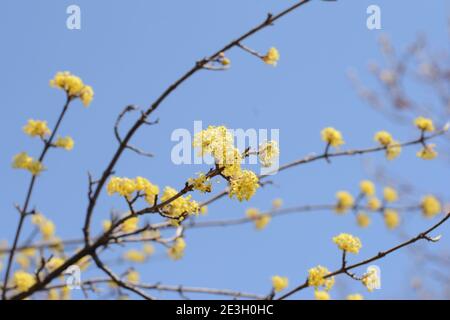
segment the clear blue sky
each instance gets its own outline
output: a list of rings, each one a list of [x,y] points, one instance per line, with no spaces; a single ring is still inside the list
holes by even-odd
[[[0,184],[0,239],[11,239],[18,219],[12,203],[22,203],[29,177],[27,173],[13,170],[10,165],[13,155],[23,150],[36,155],[40,147],[39,142],[24,135],[21,129],[28,118],[46,119],[53,124],[63,103],[63,93],[49,87],[48,82],[57,71],[68,70],[78,75],[95,89],[95,99],[87,110],[76,101],[63,124],[61,135],[69,134],[76,140],[73,152],[52,151],[46,164],[49,169],[39,180],[31,203],[56,223],[58,235],[65,238],[80,237],[86,207],[87,171],[100,175],[116,147],[112,128],[117,115],[127,104],[148,105],[171,83],[199,59],[209,54],[261,21],[269,11],[277,12],[295,1],[276,0],[218,1],[205,0],[189,1],[36,1],[2,0],[0,15],[0,33],[3,44],[0,56],[2,107],[0,174],[4,182]],[[262,52],[275,45],[280,51],[281,59],[276,69],[237,49],[229,52],[233,67],[227,72],[200,72],[167,99],[155,114],[160,120],[160,125],[140,130],[133,143],[156,154],[153,160],[126,153],[115,170],[119,176],[143,175],[159,185],[182,186],[186,178],[208,167],[196,165],[175,166],[170,160],[170,133],[178,127],[192,130],[193,120],[202,120],[204,124],[224,124],[232,128],[280,128],[281,164],[323,149],[319,131],[326,126],[334,126],[342,131],[349,148],[371,147],[374,132],[384,128],[403,141],[416,137],[414,128],[397,126],[369,107],[357,97],[346,75],[347,68],[354,67],[366,83],[374,83],[367,70],[368,60],[381,61],[376,39],[383,33],[388,34],[399,49],[408,45],[419,32],[427,35],[432,48],[443,48],[448,39],[447,22],[449,7],[445,1],[361,1],[313,2],[248,40],[246,44]],[[374,223],[366,230],[356,227],[352,215],[337,216],[329,211],[283,217],[273,220],[265,231],[256,232],[251,225],[189,231],[185,237],[188,245],[184,260],[174,262],[164,258],[164,248],[157,247],[157,254],[151,262],[138,268],[145,282],[207,286],[267,293],[270,287],[270,277],[275,274],[288,276],[292,285],[303,282],[308,268],[321,264],[333,269],[339,266],[340,256],[330,239],[342,231],[360,236],[364,246],[357,259],[368,257],[399,242],[398,235],[386,230],[381,219],[374,218]],[[249,204],[225,199],[210,206],[207,219],[242,217],[247,206],[269,209],[272,198],[283,197],[286,206],[305,204],[332,203],[336,190],[347,189],[355,193],[360,180],[368,177],[360,157],[335,159],[331,165],[319,162],[290,170],[274,177],[275,185],[260,190]],[[440,161],[426,162],[416,158],[414,148],[405,149],[399,160],[388,163],[381,154],[364,157],[377,165],[388,165],[391,172],[415,182],[423,193],[445,194],[450,176],[447,166]],[[343,277],[339,281],[341,287],[330,294],[337,298],[357,291],[369,298],[411,297],[408,287],[413,267],[403,251],[379,262],[382,272],[382,289],[368,295],[359,283]],[[95,212],[94,225],[100,230],[101,221],[107,218],[111,209],[126,209],[122,203],[103,194]],[[66,6],[75,3],[82,8],[82,29],[74,32],[66,28]],[[369,31],[366,27],[366,7],[375,3],[382,9],[382,31]],[[433,223],[413,214],[406,214],[406,233],[413,235]],[[438,252],[449,248],[448,236],[434,246]],[[296,297],[312,298],[312,290],[307,290]],[[450,228],[445,225],[439,232],[448,235]],[[126,265],[115,266],[117,272],[125,271]]]

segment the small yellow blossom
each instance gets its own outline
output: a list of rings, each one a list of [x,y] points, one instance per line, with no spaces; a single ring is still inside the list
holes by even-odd
[[[379,199],[375,197],[372,197],[368,200],[367,205],[370,210],[375,211],[379,210],[381,207],[381,203]]]
[[[386,157],[388,160],[392,160],[396,158],[400,155],[402,148],[399,142],[394,140],[394,141],[387,146],[386,151]]]
[[[22,268],[20,269],[28,269],[30,265],[30,260],[27,256],[23,254],[20,254],[16,256],[16,260],[17,264]]]
[[[45,170],[45,168],[41,162],[37,160],[33,160],[30,165],[29,165],[27,169],[32,175],[37,176],[44,170]]]
[[[186,243],[183,238],[177,238],[175,241],[175,242],[172,247],[169,248],[167,252],[170,258],[174,260],[178,260],[182,258],[184,254],[184,251],[186,247]]]
[[[109,182],[107,186],[107,189],[108,195],[112,195],[115,193],[117,193],[122,196],[129,198],[131,198],[131,195],[135,192],[137,187],[136,183],[133,179],[117,177],[112,177]]]
[[[26,153],[22,151],[22,153],[17,154],[13,159],[12,167],[16,169],[24,169],[28,171],[33,175],[38,175],[45,169],[43,165],[40,161],[36,160],[35,160]]]
[[[259,214],[260,216],[260,211],[258,209],[254,208],[250,208],[246,210],[246,216],[250,219],[254,219],[258,218]]]
[[[330,296],[328,292],[327,291],[315,290],[314,294],[315,298],[315,300],[330,300]]]
[[[53,222],[49,220],[45,220],[39,225],[39,229],[44,240],[48,240],[52,238],[54,236],[55,232],[55,226]]]
[[[380,280],[377,269],[374,267],[369,267],[367,272],[363,277],[361,281],[370,293],[371,292],[376,288],[379,288],[380,284]]]
[[[330,273],[328,269],[324,267],[319,265],[319,266],[309,269],[308,274],[308,285],[316,288],[323,286],[327,292],[328,291],[330,290],[334,284],[334,277],[323,278],[326,276]]]
[[[352,208],[354,204],[354,200],[352,195],[349,193],[345,191],[340,191],[336,193],[337,203],[335,209],[336,213],[345,213],[348,209]]]
[[[125,259],[132,262],[141,263],[145,261],[146,260],[146,256],[143,252],[133,249],[131,249],[124,254],[124,259]]]
[[[47,262],[46,266],[50,272],[53,271],[57,269],[64,264],[65,260],[63,258],[57,257],[53,257]]]
[[[397,191],[393,188],[391,187],[385,187],[383,191],[384,200],[387,202],[393,202],[397,201],[398,197]]]
[[[342,233],[337,236],[333,237],[333,241],[336,245],[337,243],[338,248],[344,251],[352,253],[357,254],[362,246],[360,239],[349,234],[343,233]]]
[[[360,182],[360,192],[367,196],[373,196],[375,193],[375,186],[372,181],[368,180],[364,180]]]
[[[436,145],[434,144],[427,144],[429,145],[425,145],[420,151],[418,151],[416,155],[420,158],[426,160],[431,160],[437,157],[438,155],[437,151],[434,150],[434,149]]]
[[[395,229],[399,224],[400,223],[400,219],[399,215],[396,210],[390,209],[386,209],[384,213],[384,220],[387,227],[387,228],[391,229]]]
[[[51,132],[47,125],[47,121],[36,120],[30,119],[27,124],[23,127],[23,131],[28,135],[32,137],[34,137],[38,136],[42,138],[44,138],[44,136],[49,135]]]
[[[133,270],[131,270],[127,275],[127,281],[134,284],[138,283],[140,279],[140,275],[137,271]]]
[[[244,200],[244,199],[248,201],[256,192],[259,187],[259,180],[255,173],[249,170],[243,170],[240,175],[231,179],[230,184],[230,189],[229,196],[231,199],[234,195],[240,201]]]
[[[52,87],[59,88],[63,90],[67,93],[69,97],[74,98],[79,98],[86,107],[90,104],[94,96],[94,92],[91,86],[85,85],[81,79],[77,76],[73,75],[69,72],[58,72],[52,80],[50,80],[50,86]]]
[[[184,218],[185,215],[192,214],[199,214],[200,210],[200,204],[194,200],[191,200],[191,196],[189,195],[185,197],[180,196],[163,207],[164,214],[170,217],[177,218]],[[161,198],[161,202],[164,202],[174,198],[179,192],[173,188],[167,186],[164,190],[163,194]],[[172,219],[172,222],[177,222],[176,220]]]
[[[194,190],[197,190],[203,193],[207,193],[211,192],[212,188],[211,182],[209,180],[204,173],[200,173],[197,178],[191,178],[187,181],[192,186]]]
[[[273,209],[279,209],[281,208],[283,204],[283,200],[281,198],[277,198],[272,201],[272,205]]]
[[[153,245],[149,244],[144,244],[143,247],[143,251],[146,256],[151,256],[155,251],[155,249]]]
[[[273,160],[277,158],[279,155],[279,148],[277,142],[272,140],[272,141],[267,142],[259,146],[258,155],[259,159],[263,167],[268,167],[272,166],[273,162]]]
[[[32,215],[31,220],[32,223],[38,226],[42,224],[46,219],[44,215],[41,213],[36,213]]]
[[[62,148],[68,151],[72,150],[74,146],[74,142],[72,138],[69,136],[65,136],[67,137],[58,137],[58,138],[55,142],[55,146],[59,148]]]
[[[123,222],[121,229],[123,232],[128,233],[134,232],[138,228],[139,218],[137,217],[131,217],[129,218]]]
[[[89,105],[93,99],[94,95],[94,92],[92,87],[90,86],[84,86],[80,93],[80,99],[85,107],[89,106]]]
[[[337,130],[331,127],[327,127],[321,131],[321,136],[323,141],[324,141],[328,144],[334,147],[337,147],[345,143],[340,132]]]
[[[36,279],[35,278],[32,274],[22,271],[16,271],[14,275],[13,280],[14,284],[18,291],[23,292],[27,291],[30,288],[36,283]]]
[[[262,58],[265,63],[268,64],[275,66],[276,66],[280,58],[279,52],[278,51],[275,47],[271,47],[265,56]]]
[[[435,216],[441,212],[441,205],[438,199],[432,195],[428,195],[422,198],[421,206],[422,212],[425,217],[431,218]]]
[[[37,251],[36,250],[35,248],[31,247],[23,249],[20,252],[24,255],[28,257],[33,257],[35,256]]]
[[[414,122],[415,126],[419,129],[423,131],[433,132],[435,129],[433,122],[431,119],[422,117],[419,117],[414,120]]]
[[[267,214],[263,214],[255,220],[255,225],[256,229],[260,230],[264,229],[271,220],[271,216]]]
[[[370,218],[367,214],[363,212],[359,212],[356,217],[357,221],[357,223],[360,227],[365,228],[371,223],[371,219]]]
[[[347,294],[346,300],[364,300],[363,296],[360,294],[349,294],[348,296]]]
[[[380,131],[376,133],[374,137],[374,140],[384,146],[389,146],[392,142],[393,144],[393,139],[391,135],[391,134],[386,131]]]
[[[282,277],[277,275],[272,277],[272,285],[275,292],[279,292],[285,289],[289,284],[288,278],[286,277]]]

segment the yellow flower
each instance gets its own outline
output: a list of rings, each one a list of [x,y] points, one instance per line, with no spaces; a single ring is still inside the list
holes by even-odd
[[[23,127],[23,131],[28,135],[32,137],[34,137],[38,136],[42,138],[45,136],[50,134],[51,132],[47,125],[47,122],[45,121],[36,120],[30,119],[27,124]]]
[[[232,178],[231,177],[230,186],[229,196],[231,199],[234,195],[240,201],[244,200],[244,199],[248,201],[256,192],[259,187],[259,180],[255,173],[249,170],[243,170],[239,176]]]
[[[194,200],[191,200],[191,195],[184,197],[180,196],[163,207],[163,210],[166,215],[175,218],[184,218],[185,215],[192,214],[198,214],[200,211],[200,207],[199,203]],[[161,198],[161,202],[164,202],[174,198],[178,193],[178,191],[168,186],[164,188],[164,192]],[[177,222],[176,220],[172,220],[172,222]]]
[[[71,290],[68,286],[64,286],[61,290],[61,300],[69,300],[71,295],[71,293],[70,295]]]
[[[250,208],[246,210],[246,216],[250,219],[254,219],[258,218],[259,214],[260,216],[260,211],[258,209],[254,208]]]
[[[312,286],[316,288],[323,286],[327,292],[330,290],[334,284],[334,277],[323,278],[326,276],[330,273],[328,269],[324,267],[319,265],[319,266],[309,269],[308,274],[308,286]]]
[[[348,296],[347,294],[346,300],[364,300],[363,296],[360,294],[349,294]]]
[[[47,298],[47,299],[52,301],[53,300],[59,300],[60,298],[60,297],[59,293],[57,289],[51,289],[48,291]]]
[[[272,285],[275,291],[275,292],[279,292],[288,287],[289,282],[287,277],[282,277],[277,275],[272,277]]]
[[[330,296],[328,292],[326,291],[315,290],[314,294],[315,298],[315,300],[330,300]]]
[[[191,178],[187,181],[192,186],[194,190],[197,190],[203,193],[207,193],[211,192],[212,188],[211,182],[209,180],[204,173],[200,173],[197,178]]]
[[[267,214],[263,214],[255,220],[255,225],[256,229],[261,230],[265,228],[267,224],[271,221],[271,216]]]
[[[369,209],[373,211],[377,211],[381,207],[381,203],[379,199],[375,197],[371,197],[368,201],[367,204]]]
[[[145,261],[146,260],[146,256],[143,252],[133,249],[131,249],[124,254],[124,259],[125,259],[132,262],[141,263]]]
[[[150,244],[144,244],[143,247],[143,252],[144,252],[146,256],[150,256],[155,252],[155,248]]]
[[[109,231],[109,229],[110,229],[112,225],[112,221],[110,220],[104,220],[102,223],[104,233],[105,232]]]
[[[109,182],[107,186],[107,189],[108,195],[112,195],[115,193],[117,193],[122,196],[129,198],[131,198],[131,196],[136,190],[136,184],[134,180],[133,179],[117,177],[112,177]]]
[[[52,238],[53,235],[54,237],[55,231],[55,226],[53,222],[49,220],[45,220],[39,225],[39,229],[41,233],[44,240],[48,240]]]
[[[333,237],[333,241],[336,245],[337,243],[338,248],[344,251],[357,254],[362,246],[360,239],[349,234],[343,233],[342,233],[337,236]]]
[[[175,241],[175,242],[172,247],[169,248],[167,252],[170,258],[174,260],[178,260],[182,258],[184,254],[184,251],[186,247],[186,244],[183,238],[177,238]]]
[[[20,266],[23,269],[28,269],[30,265],[30,261],[28,257],[22,254],[20,254],[16,256],[16,261]]]
[[[46,219],[44,215],[41,213],[36,213],[32,215],[31,220],[32,223],[38,226],[42,224]]]
[[[16,169],[28,169],[31,164],[33,160],[33,158],[29,156],[26,152],[22,152],[14,156],[13,160],[12,167]]]
[[[384,200],[387,202],[394,202],[398,199],[398,195],[396,190],[394,188],[390,187],[385,187],[383,191]]]
[[[345,213],[348,209],[352,208],[354,204],[354,200],[352,195],[349,193],[345,191],[340,191],[336,193],[337,203],[335,209],[336,213]]]
[[[371,222],[371,221],[370,217],[366,214],[362,212],[359,212],[357,216],[357,223],[360,227],[364,228],[368,226]]]
[[[324,141],[328,144],[334,147],[337,147],[345,143],[340,132],[337,130],[331,127],[327,127],[321,131],[321,136],[323,141]]]
[[[258,156],[261,163],[263,167],[269,167],[273,164],[273,160],[279,156],[279,148],[277,142],[272,140],[272,141],[267,142],[259,146]]]
[[[45,170],[45,168],[41,162],[37,160],[33,160],[29,165],[27,169],[32,175],[37,176],[44,170]]]
[[[386,131],[380,131],[376,133],[374,137],[374,140],[384,146],[386,146],[390,145],[393,141],[391,134]]]
[[[432,195],[428,195],[424,197],[423,198],[421,204],[422,212],[425,217],[431,218],[440,213],[441,211],[441,205],[439,201],[433,196]]]
[[[431,160],[437,157],[438,154],[434,149],[436,145],[434,144],[429,144],[425,146],[419,151],[418,151],[416,155],[420,158],[426,160]]]
[[[278,50],[274,47],[271,47],[265,56],[262,58],[265,63],[268,64],[275,66],[276,66],[278,61],[279,61],[280,57]]]
[[[22,271],[16,271],[14,275],[13,280],[14,284],[18,291],[23,292],[27,291],[30,288],[36,283],[36,279],[35,278],[32,274]]]
[[[400,218],[398,214],[395,210],[390,209],[386,209],[384,213],[384,220],[387,227],[388,228],[390,229],[394,229],[398,226],[400,222]]]
[[[399,142],[394,140],[394,141],[387,146],[386,151],[386,156],[388,160],[392,160],[396,158],[400,155],[402,148]]]
[[[134,284],[138,283],[140,279],[140,275],[137,271],[133,270],[129,272],[128,271],[127,277],[127,281]]]
[[[84,106],[88,106],[93,99],[94,93],[92,87],[84,84],[82,80],[77,76],[73,75],[69,72],[59,72],[55,75],[54,79],[50,80],[50,86],[52,87],[59,88],[63,90],[72,98],[80,98]]]
[[[58,138],[55,142],[55,146],[61,148],[62,148],[68,151],[72,150],[74,146],[74,142],[72,138],[69,136],[65,136],[67,137],[58,137]]]
[[[28,257],[34,257],[36,254],[36,249],[32,247],[30,247],[28,248],[22,249],[20,252],[24,255]]]
[[[373,196],[375,193],[375,187],[373,183],[369,180],[364,180],[360,182],[360,192],[367,196]]]
[[[272,202],[272,205],[273,209],[277,209],[281,208],[283,204],[283,200],[280,198],[276,198],[278,199],[274,199]]]
[[[51,272],[57,269],[65,263],[64,259],[59,257],[53,257],[47,262],[46,266],[50,272]]]
[[[363,277],[361,281],[370,293],[371,292],[376,288],[379,288],[380,284],[380,279],[378,275],[377,269],[373,267],[369,267],[368,270],[369,270]]]
[[[137,217],[131,217],[124,221],[121,228],[123,232],[128,233],[134,232],[138,228],[139,218]]]
[[[415,126],[421,130],[431,132],[435,130],[435,128],[431,119],[422,117],[419,117],[414,120],[414,122]]]
[[[89,105],[93,99],[94,93],[94,92],[91,86],[84,86],[80,93],[80,99],[85,107],[89,106]]]

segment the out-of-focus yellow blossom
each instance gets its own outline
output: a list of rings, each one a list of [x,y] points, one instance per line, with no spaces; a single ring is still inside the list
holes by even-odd
[[[436,129],[435,128],[432,120],[428,118],[425,118],[421,116],[421,117],[416,118],[414,121],[415,126],[421,130],[424,131],[432,132]]]
[[[112,221],[110,220],[104,220],[102,223],[104,233],[105,232],[109,231],[109,229],[110,229],[112,225]]]
[[[200,207],[199,203],[194,200],[191,200],[191,196],[189,195],[185,197],[181,196],[172,201],[168,204],[163,207],[163,210],[166,215],[175,218],[179,218],[184,215],[193,214],[198,214],[200,211]],[[164,202],[175,197],[178,193],[178,191],[168,186],[164,188],[164,192],[161,198],[161,202]]]
[[[337,130],[331,127],[327,127],[321,131],[321,136],[323,141],[324,141],[328,144],[334,147],[337,147],[345,143],[344,142],[344,141],[341,133]]]
[[[146,256],[151,256],[155,251],[155,249],[153,245],[149,244],[144,244],[143,247],[143,251]]]
[[[246,216],[254,221],[256,229],[260,230],[264,229],[266,225],[270,222],[271,218],[271,216],[267,214],[261,214],[259,210],[255,208],[250,208],[246,210]]]
[[[146,260],[146,256],[143,252],[133,249],[129,249],[124,255],[124,259],[125,259],[132,262],[141,263],[145,261]]]
[[[347,294],[346,300],[364,300],[363,296],[360,294],[349,294],[348,296]]]
[[[59,293],[57,289],[50,289],[47,294],[47,299],[50,300],[59,300],[60,298],[60,297]]]
[[[362,246],[360,239],[357,237],[355,237],[350,234],[344,233],[342,233],[337,236],[333,237],[333,241],[338,247],[340,249],[347,252],[357,254]]]
[[[128,282],[135,284],[139,282],[140,278],[140,274],[136,271],[134,270],[130,270],[132,271],[128,272],[127,277],[126,277]]]
[[[399,142],[394,140],[394,141],[387,146],[386,151],[386,157],[388,160],[392,160],[396,158],[400,155],[402,148]]]
[[[32,247],[27,248],[23,249],[19,252],[28,257],[34,257],[36,254],[36,249]]]
[[[94,94],[92,87],[84,84],[82,80],[77,76],[73,75],[69,72],[59,72],[55,75],[54,79],[50,80],[50,86],[58,88],[65,90],[68,95],[72,98],[78,97],[86,107],[90,104],[93,98]]]
[[[375,197],[370,197],[372,198],[368,199],[367,205],[370,210],[375,211],[379,210],[381,207],[381,203],[379,199]]]
[[[203,193],[207,193],[211,192],[212,188],[211,182],[209,180],[204,173],[200,173],[197,178],[191,178],[187,181],[192,186],[194,190],[197,190]]]
[[[400,223],[400,219],[399,215],[396,210],[390,209],[386,209],[384,212],[384,220],[387,227],[387,228],[391,229],[395,229],[399,224]]]
[[[26,153],[22,151],[22,153],[17,154],[13,159],[12,167],[16,169],[23,169],[28,171],[33,175],[39,175],[45,168],[42,163],[38,160],[35,160]]]
[[[28,257],[22,254],[20,254],[16,256],[16,259],[17,265],[18,263],[21,268],[22,269],[28,269],[30,265],[30,261]]]
[[[34,137],[38,136],[42,138],[44,138],[44,136],[49,135],[51,132],[47,125],[47,121],[45,121],[30,119],[27,123],[23,128],[23,131],[28,135],[32,137]]]
[[[206,215],[208,212],[208,207],[205,205],[203,205],[202,207],[201,205],[200,212],[202,215]]]
[[[256,193],[256,191],[259,187],[259,180],[255,173],[249,170],[243,170],[239,176],[231,178],[229,196],[231,199],[234,195],[239,201],[248,200]]]
[[[39,229],[44,240],[49,240],[53,237],[55,233],[55,229],[56,229],[54,224],[52,221],[45,219],[47,220],[43,221],[39,226]]]
[[[361,281],[365,287],[366,287],[369,292],[372,292],[375,288],[379,288],[380,282],[380,278],[379,278],[377,270],[369,267],[368,269],[370,269],[363,277]]]
[[[328,292],[327,291],[315,290],[314,292],[315,300],[330,300],[330,296]]]
[[[13,278],[13,282],[18,291],[23,292],[27,291],[30,288],[36,283],[36,281],[35,277],[31,274],[24,271],[16,271],[14,274]]]
[[[124,221],[121,227],[121,230],[126,233],[130,233],[136,231],[137,227],[138,229],[139,218],[137,217],[131,217]]]
[[[431,195],[424,196],[421,202],[421,207],[423,215],[429,218],[431,218],[435,216],[441,212],[441,205],[438,199]]]
[[[170,258],[174,260],[178,260],[182,258],[184,254],[184,251],[186,247],[186,243],[183,238],[177,238],[175,241],[175,242],[172,247],[169,248],[167,252]]]
[[[420,158],[426,160],[431,160],[437,157],[438,155],[437,151],[436,151],[433,149],[437,146],[434,144],[427,144],[427,145],[423,147],[420,151],[418,151],[416,155]]]
[[[61,290],[61,295],[60,299],[63,300],[69,300],[71,296],[71,290],[68,286],[64,286]]]
[[[246,210],[246,216],[250,219],[256,219],[260,214],[260,213],[259,209],[254,208],[250,208]]]
[[[161,237],[160,231],[157,229],[149,229],[151,230],[146,230],[140,235],[142,235],[142,239],[149,240],[157,239]]]
[[[54,144],[55,144],[56,147],[65,149],[65,150],[69,151],[73,149],[74,145],[74,140],[69,136],[65,136],[67,137],[58,137]]]
[[[266,55],[262,58],[265,63],[268,64],[275,66],[276,66],[280,58],[279,52],[275,47],[271,47],[268,51]]]
[[[354,203],[354,199],[352,195],[349,193],[345,191],[340,191],[336,193],[337,203],[335,209],[336,213],[344,213],[348,210],[353,207]]]
[[[32,175],[37,176],[42,172],[45,168],[41,162],[37,160],[33,160],[30,165],[29,165],[27,169]]]
[[[308,274],[308,285],[316,288],[320,287],[324,287],[326,291],[328,291],[333,287],[334,283],[334,277],[323,278],[326,276],[330,273],[328,269],[324,267],[319,265],[319,266],[309,269]]]
[[[279,156],[279,148],[277,142],[272,140],[272,141],[267,142],[259,146],[258,155],[259,159],[263,167],[269,167],[273,164],[273,160]]]
[[[384,146],[389,146],[392,142],[393,144],[393,139],[391,135],[391,134],[386,131],[380,131],[376,133],[374,137],[374,140]]]
[[[357,223],[360,227],[365,228],[371,223],[371,219],[370,218],[367,214],[363,212],[359,212],[356,217],[357,221]]]
[[[283,200],[281,198],[277,198],[272,201],[272,205],[273,209],[279,209],[281,208],[283,204]]]
[[[364,180],[360,182],[360,192],[367,196],[373,196],[375,193],[375,186],[372,181],[368,180]]]
[[[55,270],[57,269],[64,264],[65,260],[63,258],[57,257],[53,257],[47,262],[46,266],[47,268],[50,272]]]
[[[288,287],[289,283],[288,278],[286,277],[282,277],[277,275],[272,277],[272,285],[275,292],[279,292]]]
[[[36,213],[32,215],[31,220],[32,223],[39,226],[40,225],[46,220],[45,216],[41,213]]]
[[[397,201],[398,197],[397,191],[393,188],[391,187],[385,187],[383,191],[384,200],[387,202],[393,202]]]

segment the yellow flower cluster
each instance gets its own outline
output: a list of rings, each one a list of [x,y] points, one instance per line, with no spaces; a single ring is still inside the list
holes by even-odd
[[[261,214],[259,210],[254,208],[248,208],[246,212],[246,216],[254,221],[256,229],[261,230],[265,228],[270,221],[271,220],[271,216],[267,214]]]
[[[375,197],[372,197],[368,199],[367,204],[368,208],[372,211],[376,211],[380,209],[381,207],[381,203],[379,199]]]
[[[360,294],[349,294],[346,298],[346,300],[364,300],[363,296]]]
[[[64,149],[68,151],[72,150],[74,146],[74,142],[72,138],[69,136],[65,136],[67,137],[58,137],[54,144],[56,147]]]
[[[277,275],[272,277],[272,285],[275,292],[279,292],[285,289],[289,284],[288,278]]]
[[[169,248],[167,252],[170,258],[174,260],[178,260],[182,258],[184,254],[184,251],[186,247],[186,243],[183,238],[177,238],[174,243],[172,247]]]
[[[51,272],[57,269],[64,264],[65,260],[63,258],[59,257],[53,257],[47,262],[46,267],[50,272]]]
[[[394,188],[390,187],[385,187],[383,191],[383,196],[385,201],[390,203],[393,202],[397,201],[398,197],[397,191]]]
[[[240,175],[231,179],[230,183],[230,187],[229,196],[231,199],[234,195],[240,201],[244,200],[244,199],[248,201],[256,192],[259,187],[259,180],[255,173],[249,170],[242,170]]]
[[[419,151],[418,151],[416,155],[420,158],[426,160],[431,160],[437,157],[438,155],[437,151],[433,149],[437,146],[434,144],[427,144]]]
[[[330,274],[329,270],[325,267],[319,265],[319,266],[309,269],[308,274],[308,285],[316,288],[320,287],[324,287],[326,291],[328,291],[333,287],[334,283],[334,277],[323,278],[329,274]]]
[[[123,258],[126,260],[137,263],[142,263],[146,261],[154,252],[154,247],[150,244],[144,244],[142,250],[132,249],[131,249],[124,253],[124,254]]]
[[[209,180],[204,173],[200,173],[197,178],[191,178],[187,181],[192,186],[194,190],[197,190],[203,193],[207,193],[211,192],[212,188],[211,182]]]
[[[422,131],[433,132],[435,129],[433,122],[431,119],[420,116],[421,117],[416,118],[414,121],[415,126]]]
[[[388,146],[394,141],[390,133],[386,131],[380,131],[375,134],[374,139],[375,141],[380,143],[382,145],[387,147]]]
[[[25,152],[22,152],[14,156],[12,164],[12,167],[16,169],[23,169],[29,171],[32,175],[36,176],[40,174],[45,168],[42,163],[38,160],[34,159]]]
[[[275,47],[271,47],[268,51],[266,55],[262,58],[265,63],[268,64],[275,66],[276,66],[280,58],[279,52],[278,51]]]
[[[431,218],[435,216],[441,212],[441,205],[438,199],[431,195],[428,195],[422,198],[421,206],[422,212],[425,217]]]
[[[359,212],[356,217],[358,225],[363,228],[367,227],[371,223],[371,219],[370,218],[367,214],[363,212]]]
[[[150,205],[154,205],[155,198],[159,192],[159,187],[153,184],[145,178],[139,176],[134,179],[117,177],[112,177],[109,182],[107,186],[107,191],[110,196],[116,193],[131,200],[132,195],[136,192],[142,192],[145,197],[145,199]]]
[[[55,234],[55,230],[56,228],[53,222],[45,217],[42,213],[35,213],[32,217],[31,219],[32,223],[36,225],[38,228],[44,240],[49,240],[53,238]]]
[[[140,275],[137,271],[133,270],[132,270],[128,272],[127,277],[127,281],[131,283],[136,284],[138,283],[140,279]]]
[[[399,156],[401,152],[401,146],[399,142],[393,139],[392,135],[386,131],[380,131],[375,134],[374,139],[375,141],[379,143],[386,148],[386,156],[388,160],[392,160]]]
[[[338,248],[344,251],[352,253],[357,254],[362,246],[360,239],[349,234],[343,233],[342,233],[337,236],[333,237],[333,241],[336,245],[337,243]]]
[[[279,149],[278,145],[276,141],[269,141],[259,146],[258,155],[260,161],[263,167],[270,167],[272,164],[274,159],[278,157],[279,155]]]
[[[27,123],[23,128],[23,131],[28,135],[32,137],[40,136],[38,137],[43,138],[44,138],[44,136],[52,134],[51,133],[51,132],[47,125],[47,121],[45,121],[30,119]]]
[[[375,185],[369,180],[364,180],[360,182],[360,192],[366,196],[374,196],[375,194]]]
[[[200,207],[199,203],[194,200],[191,200],[191,196],[189,195],[185,197],[181,196],[177,198],[168,204],[164,206],[163,210],[166,215],[175,218],[181,218],[185,215],[192,214],[198,214],[200,211]],[[166,187],[163,194],[161,198],[161,202],[164,202],[172,198],[178,194],[178,191],[170,187]]]
[[[392,209],[386,209],[384,212],[384,220],[386,225],[388,229],[395,229],[400,223],[400,217],[397,211],[396,211]]]
[[[36,283],[36,279],[35,279],[34,275],[31,274],[23,271],[18,271],[14,273],[13,279],[14,285],[18,291],[23,292],[27,291],[30,288]]]
[[[337,130],[331,127],[327,127],[321,131],[321,136],[323,141],[324,141],[328,144],[334,147],[337,147],[345,143],[344,142],[344,141],[341,133]]]
[[[354,203],[354,199],[352,195],[349,193],[345,191],[340,191],[336,193],[337,203],[335,209],[336,213],[344,213],[348,210],[353,207]]]
[[[367,272],[363,277],[361,281],[364,286],[366,287],[369,292],[372,292],[375,288],[379,288],[380,282],[380,278],[379,278],[377,270],[372,267],[369,267]]]
[[[315,290],[314,292],[315,300],[330,300],[331,297],[327,291],[319,290]]]
[[[139,222],[139,218],[135,216],[134,217],[130,217],[124,221],[121,227],[121,230],[125,233],[131,233],[137,230]]]
[[[69,72],[59,72],[55,75],[54,79],[50,80],[50,86],[58,88],[65,90],[69,97],[74,98],[78,98],[82,101],[83,105],[87,107],[91,102],[94,96],[94,92],[91,86],[85,85],[81,79],[77,76],[73,75]]]

